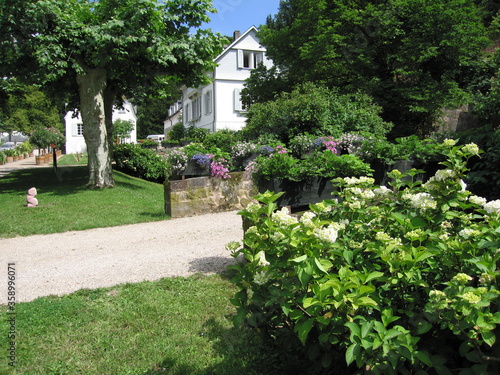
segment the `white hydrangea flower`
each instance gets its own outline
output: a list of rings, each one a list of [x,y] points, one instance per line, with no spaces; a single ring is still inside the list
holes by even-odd
[[[483,209],[489,214],[493,213],[495,212],[500,213],[500,200],[496,200],[483,204]]]
[[[362,208],[361,207],[361,203],[358,201],[354,201],[356,202],[349,202],[347,203],[350,209],[354,210]]]
[[[449,238],[449,234],[447,233],[442,233],[444,234],[441,234],[437,237],[442,241],[447,241]]]
[[[487,201],[485,198],[477,196],[478,195],[473,195],[469,197],[468,200],[471,203],[479,206],[483,206]]]
[[[273,221],[277,223],[282,226],[287,226],[295,224],[299,223],[298,222],[297,218],[296,218],[292,216],[288,213],[288,208],[284,207],[279,211],[277,211],[273,213],[271,217]]]
[[[446,294],[442,291],[438,290],[432,290],[429,292],[429,296],[435,299],[444,299],[446,298]]]
[[[462,229],[458,234],[460,234],[458,235],[466,239],[470,238],[471,237],[478,236],[481,234],[480,231],[469,228],[464,228],[466,229]]]
[[[258,228],[255,226],[251,226],[251,227],[247,229],[246,234],[258,234]]]
[[[449,178],[453,178],[455,177],[455,173],[453,170],[447,169],[437,170],[434,176],[434,179],[438,181],[442,181]]]
[[[388,241],[392,240],[392,236],[391,238],[387,233],[383,232],[377,232],[375,238],[376,240],[383,241]]]
[[[285,235],[280,232],[275,232],[271,235],[271,239],[276,242],[279,242],[285,238]]]
[[[324,241],[328,242],[333,243],[337,240],[338,232],[334,227],[333,225],[330,225],[324,228],[319,228],[315,230],[314,235],[321,240]]]
[[[415,230],[408,232],[404,235],[404,237],[412,241],[418,240],[421,237],[425,234],[423,230],[421,229],[415,229]]]
[[[479,155],[479,150],[478,146],[474,143],[471,143],[464,146],[463,146],[462,150],[464,153],[468,153],[474,155]]]
[[[373,191],[376,195],[383,196],[389,195],[392,191],[388,188],[385,186],[380,186],[380,187],[373,190]]]
[[[456,146],[454,145],[458,142],[456,140],[450,139],[446,139],[443,141],[443,145],[447,147],[451,147]]]
[[[467,187],[467,185],[461,178],[459,182],[459,183],[461,187],[461,191],[463,192],[466,191]]]
[[[266,259],[264,251],[262,251],[258,253],[259,259],[258,265],[261,266],[266,267],[264,266],[269,266],[270,264]]]
[[[354,177],[348,177],[344,178],[344,182],[345,181],[347,185],[353,185],[366,183],[369,184],[374,184],[374,179],[370,177],[362,176],[358,178]]]
[[[259,285],[262,285],[269,281],[269,276],[267,272],[265,271],[259,271],[261,272],[257,272],[254,277],[254,282]]]
[[[460,297],[464,300],[471,304],[476,304],[480,302],[481,301],[481,297],[476,294],[472,292],[466,292]]]
[[[453,277],[452,281],[455,281],[459,283],[460,284],[465,284],[474,279],[470,276],[464,273],[459,273]]]
[[[255,203],[252,202],[247,205],[246,210],[252,213],[257,213],[261,206],[259,204]]]
[[[424,210],[431,209],[435,209],[437,206],[437,202],[433,199],[431,195],[427,193],[416,193],[418,194],[405,193],[402,197],[407,200],[411,201],[411,204],[416,208],[418,208]]]
[[[315,223],[311,220],[317,216],[312,212],[311,211],[307,211],[301,216],[300,221],[304,226],[309,227],[315,227]]]

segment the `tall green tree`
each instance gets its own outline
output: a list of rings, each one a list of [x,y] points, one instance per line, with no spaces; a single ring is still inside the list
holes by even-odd
[[[463,67],[475,60],[489,41],[480,9],[473,1],[460,0],[283,0],[277,15],[267,18],[267,23],[260,30],[260,40],[267,50],[268,55],[278,67],[280,72],[294,83],[311,81],[331,87],[338,87],[345,92],[355,92],[359,89],[372,96],[378,104],[382,106],[384,119],[395,124],[393,131],[399,135],[418,132],[426,132],[443,106],[458,103],[465,100],[465,93],[460,84],[460,73]]]
[[[54,127],[61,131],[63,128],[60,114],[57,107],[53,103],[41,90],[33,86],[18,87],[18,89],[10,94],[3,111],[1,129],[8,132],[19,131],[28,134],[32,131],[40,127]]]
[[[214,67],[213,59],[222,49],[225,38],[206,30],[196,29],[209,19],[207,14],[214,11],[210,0],[21,0],[14,0],[1,6],[0,27],[2,35],[0,46],[1,59],[6,61],[2,73],[44,83],[57,82],[60,87],[68,90],[78,88],[78,105],[84,125],[84,135],[89,157],[89,187],[101,187],[114,186],[111,164],[111,153],[113,141],[112,107],[118,97],[136,97],[138,90],[156,85],[158,79],[169,77],[189,85],[195,85],[205,82],[207,78],[204,73]],[[190,32],[193,28],[197,30],[195,35]]]

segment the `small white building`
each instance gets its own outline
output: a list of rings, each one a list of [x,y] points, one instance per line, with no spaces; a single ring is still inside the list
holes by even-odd
[[[250,76],[251,70],[257,67],[261,62],[267,67],[272,67],[272,61],[265,56],[266,49],[261,45],[257,35],[258,29],[254,25],[242,34],[236,30],[234,37],[234,41],[214,60],[218,65],[210,75],[212,82],[208,85],[196,88],[182,87],[182,120],[185,127],[194,126],[198,128],[206,128],[213,132],[223,129],[240,130],[246,123],[245,109],[241,102],[240,93],[244,85],[245,80]]]
[[[74,112],[68,112],[65,117],[66,141],[66,154],[81,153],[86,153],[86,145],[83,134],[83,122],[79,113],[75,118]],[[129,138],[123,139],[122,143],[137,143],[137,130],[136,126],[137,122],[137,114],[136,107],[129,102],[125,101],[122,108],[114,108],[113,113],[112,120],[115,121],[119,119],[132,122],[134,126]]]

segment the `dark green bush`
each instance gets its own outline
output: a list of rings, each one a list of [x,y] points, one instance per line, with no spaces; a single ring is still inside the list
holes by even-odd
[[[155,151],[145,148],[141,148],[141,146],[132,144],[123,144],[117,146],[114,151],[114,160],[116,163],[116,168],[121,171],[130,175],[154,182],[163,183],[167,176],[167,163],[165,158],[159,155]]]
[[[491,200],[500,199],[500,129],[493,129],[490,127],[483,127],[485,128],[476,129],[460,134],[460,142],[465,144],[472,142],[477,144],[480,149],[485,152],[479,156],[472,159],[469,163],[470,172],[468,174],[466,182],[469,184],[469,189],[476,194]]]
[[[209,134],[204,138],[203,144],[208,150],[212,147],[218,148],[224,152],[231,153],[231,148],[235,143],[241,139],[239,133],[236,131],[227,129],[223,129]]]
[[[361,94],[341,95],[336,91],[306,83],[299,86],[291,93],[284,93],[274,101],[254,104],[249,108],[247,124],[242,131],[245,137],[255,139],[265,133],[276,135],[281,141],[286,143],[295,136],[306,133],[318,136],[339,136],[345,132],[368,132],[375,136],[382,137],[391,129],[392,125],[383,121],[379,115],[381,111],[380,107],[376,106],[368,96]]]

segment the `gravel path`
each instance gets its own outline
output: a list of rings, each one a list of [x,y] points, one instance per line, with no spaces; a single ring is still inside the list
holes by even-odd
[[[0,303],[7,303],[7,267],[9,262],[15,262],[16,276],[16,301],[30,301],[40,296],[69,294],[80,289],[106,287],[128,282],[153,281],[165,277],[192,275],[196,273],[211,274],[223,271],[234,260],[224,246],[231,241],[241,241],[243,234],[241,217],[234,211],[171,220],[81,231],[75,231],[56,234],[0,239]],[[0,178],[15,170],[26,168],[49,168],[45,166],[36,166],[33,158],[0,166]]]
[[[62,295],[86,288],[91,289],[129,282],[151,281],[173,276],[186,276],[197,273],[211,274],[223,271],[234,260],[224,246],[229,242],[242,240],[242,218],[234,211],[163,221],[46,235],[38,235],[5,239],[0,239],[0,258],[4,282],[0,282],[0,303],[5,303],[6,297],[7,262],[15,262],[17,286],[16,295],[18,301],[30,301],[40,296],[53,295]]]

